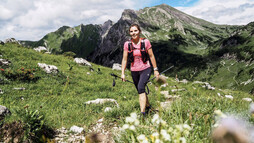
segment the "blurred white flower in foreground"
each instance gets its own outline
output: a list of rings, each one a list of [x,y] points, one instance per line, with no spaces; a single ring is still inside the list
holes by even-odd
[[[143,134],[142,134],[138,136],[137,139],[140,143],[148,143],[148,141],[145,135]]]
[[[161,122],[162,125],[166,125],[166,123],[163,119],[162,121],[162,117],[161,119],[158,114],[156,114],[153,116],[152,123],[159,125]]]
[[[235,117],[231,116],[227,116],[219,110],[216,110],[215,113],[218,116],[222,117],[221,119],[220,117],[214,126],[215,128],[213,129],[212,138],[214,141],[215,142],[219,143],[223,142],[228,143],[234,142],[237,143],[249,143],[251,140],[251,132],[254,132],[247,128],[252,126],[248,124],[249,123],[243,120],[244,119],[239,119]]]

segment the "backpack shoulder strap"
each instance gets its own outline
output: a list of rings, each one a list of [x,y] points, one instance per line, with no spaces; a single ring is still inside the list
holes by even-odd
[[[146,50],[145,45],[145,38],[142,38],[141,41],[141,50]]]
[[[131,41],[129,39],[128,44],[128,50],[129,52],[133,50],[133,47]]]

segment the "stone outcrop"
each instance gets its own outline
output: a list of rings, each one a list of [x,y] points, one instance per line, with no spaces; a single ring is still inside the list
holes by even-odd
[[[233,96],[231,95],[225,95],[225,97],[230,99],[233,100]]]
[[[3,94],[4,92],[1,88],[0,90],[0,94]]]
[[[119,105],[115,99],[99,99],[98,97],[98,99],[85,102],[85,104],[103,104],[107,102],[112,102],[116,104],[118,108],[119,106]]]
[[[84,128],[80,127],[74,125],[74,127],[73,125],[70,129],[71,132],[78,133],[82,133],[84,130]]]
[[[9,109],[7,107],[0,105],[0,121],[7,115],[11,115],[11,113]]]
[[[202,87],[207,89],[210,90],[215,90],[215,87],[211,86],[208,82],[194,81],[193,84],[201,84]]]
[[[252,102],[252,99],[250,98],[242,98],[243,102],[244,101]]]
[[[42,46],[40,46],[38,47],[33,49],[38,52],[44,51],[48,51],[46,47]]]
[[[89,67],[93,66],[86,60],[82,58],[75,58],[74,61],[78,64],[88,66],[91,66]]]
[[[112,67],[112,70],[121,70],[121,64],[115,63],[114,63]]]
[[[57,131],[57,134],[54,139],[55,142],[57,143],[61,143],[65,142],[78,143],[85,141],[85,135],[82,133],[75,132],[76,130],[75,131],[71,130],[67,130],[67,129],[63,127],[59,129],[57,129],[56,133]]]
[[[59,72],[58,68],[56,66],[52,65],[48,65],[44,63],[38,63],[38,66],[43,69],[46,73],[51,74],[49,73],[54,73],[55,74]]]
[[[23,87],[19,87],[17,88],[13,88],[14,90],[18,90],[22,91],[26,89]]]
[[[14,38],[8,38],[10,39],[6,39],[5,42],[6,43],[15,43],[21,45],[19,41],[18,41]]]
[[[6,67],[10,67],[9,66],[11,63],[12,62],[6,59],[0,59],[0,66]]]

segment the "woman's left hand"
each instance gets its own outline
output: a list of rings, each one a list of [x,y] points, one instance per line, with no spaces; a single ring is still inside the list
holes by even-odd
[[[156,69],[156,71],[154,71],[154,75],[157,79],[159,77],[159,73]]]

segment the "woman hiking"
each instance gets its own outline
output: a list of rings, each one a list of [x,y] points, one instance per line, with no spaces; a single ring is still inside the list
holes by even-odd
[[[143,118],[147,114],[151,107],[149,103],[148,97],[146,94],[145,90],[145,86],[150,77],[152,70],[148,57],[149,57],[153,67],[154,72],[154,76],[158,78],[159,74],[155,58],[151,46],[152,48],[150,41],[146,39],[140,37],[141,31],[140,26],[137,24],[132,24],[129,29],[129,33],[131,37],[131,40],[124,43],[123,57],[122,60],[122,72],[121,77],[124,82],[125,80],[125,71],[128,59],[131,63],[131,72],[132,78],[139,95],[139,100],[141,113],[143,114]]]

